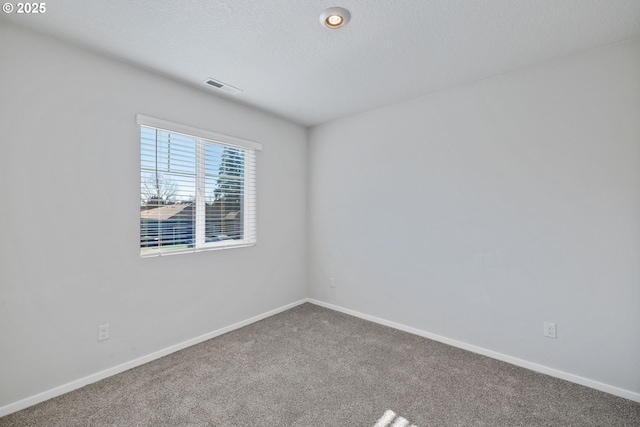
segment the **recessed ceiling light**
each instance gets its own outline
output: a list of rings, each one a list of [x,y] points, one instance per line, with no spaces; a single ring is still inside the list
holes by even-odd
[[[320,17],[320,21],[321,25],[331,29],[335,29],[340,28],[347,24],[350,20],[351,16],[349,11],[343,8],[337,7],[333,7],[327,9],[321,13]]]

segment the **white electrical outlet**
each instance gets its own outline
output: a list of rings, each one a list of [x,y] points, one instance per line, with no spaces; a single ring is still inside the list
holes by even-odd
[[[335,288],[336,286],[336,281],[335,277],[330,277],[330,286],[331,288]]]
[[[98,328],[98,341],[109,339],[109,323],[101,325],[99,325]]]
[[[543,325],[544,336],[547,337],[555,339],[557,338],[557,334],[556,325],[555,323],[548,322],[544,322]]]

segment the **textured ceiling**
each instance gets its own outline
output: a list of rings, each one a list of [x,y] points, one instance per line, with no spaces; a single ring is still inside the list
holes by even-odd
[[[47,3],[47,13],[36,15],[3,14],[0,18],[32,29],[144,67],[212,92],[200,82],[209,76],[242,89],[243,93],[228,97],[274,113],[304,125],[312,125],[584,51],[640,36],[640,0],[316,0],[220,0],[216,1],[134,0],[60,0]],[[328,30],[319,24],[319,14],[330,6],[340,6],[351,10],[352,21],[341,30]]]

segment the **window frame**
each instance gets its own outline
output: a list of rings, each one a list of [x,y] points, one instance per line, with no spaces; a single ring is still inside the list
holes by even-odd
[[[137,113],[136,118],[140,139],[142,127],[185,136],[196,140],[195,185],[194,243],[192,248],[173,249],[165,248],[143,253],[141,243],[139,248],[141,258],[172,255],[214,250],[253,246],[257,244],[257,152],[262,150],[262,144],[252,141],[148,116]],[[242,150],[244,158],[243,199],[242,213],[243,217],[243,238],[210,242],[206,242],[205,235],[206,211],[205,168],[205,153],[207,143]],[[139,175],[142,180],[142,168]],[[142,151],[139,157],[142,161]],[[139,234],[142,232],[139,225]],[[141,143],[139,139],[139,149]]]

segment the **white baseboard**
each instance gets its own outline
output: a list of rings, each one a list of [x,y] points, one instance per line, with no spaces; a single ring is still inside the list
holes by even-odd
[[[482,355],[554,377],[578,384],[637,402],[640,402],[640,394],[576,375],[542,365],[500,353],[470,344],[445,337],[384,319],[362,313],[336,305],[317,300],[311,298],[307,298],[308,302],[330,309],[347,314],[423,337]]]
[[[245,320],[166,348],[127,362],[104,370],[79,379],[7,405],[0,407],[0,417],[2,417],[82,387],[152,361],[226,333],[248,325],[299,305],[309,301],[305,298]]]
[[[565,380],[637,402],[640,402],[640,394],[545,366],[476,346],[387,320],[310,298],[305,298],[234,324],[183,342],[82,378],[10,404],[0,407],[0,417],[2,417],[109,377],[160,358],[170,354],[256,322],[307,302],[410,333],[437,341],[518,366]]]

